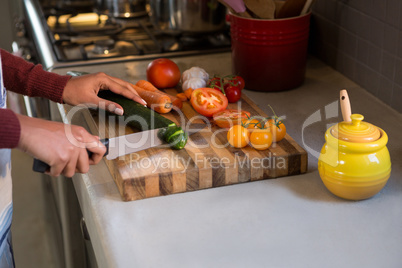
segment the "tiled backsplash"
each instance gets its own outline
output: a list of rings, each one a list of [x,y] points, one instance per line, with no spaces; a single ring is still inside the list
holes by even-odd
[[[316,0],[313,6],[313,14],[311,22],[311,53],[321,59],[334,68],[398,111],[402,113],[402,0]]]

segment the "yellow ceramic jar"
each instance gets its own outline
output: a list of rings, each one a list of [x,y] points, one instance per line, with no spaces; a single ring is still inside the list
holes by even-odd
[[[352,122],[342,122],[333,126],[326,131],[325,136],[326,142],[323,147],[318,162],[318,168],[320,176],[327,189],[335,195],[342,198],[352,200],[360,200],[369,198],[377,194],[385,185],[390,177],[391,169],[391,164],[389,152],[386,146],[388,139],[387,134],[381,129],[363,121],[364,117],[358,114],[351,115]]]

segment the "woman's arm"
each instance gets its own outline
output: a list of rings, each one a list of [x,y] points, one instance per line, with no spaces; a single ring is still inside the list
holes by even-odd
[[[89,165],[97,164],[102,158],[106,151],[105,146],[100,142],[98,137],[92,135],[83,128],[79,126],[72,125],[29,117],[21,115],[17,115],[21,127],[20,136],[17,148],[46,163],[50,166],[48,174],[55,176],[62,174],[68,177],[72,177],[76,172],[85,173],[89,171]],[[90,159],[88,156],[87,149],[93,153]]]
[[[111,112],[119,114],[123,114],[123,110],[121,106],[115,103],[101,99],[97,95],[100,90],[110,90],[141,104],[146,105],[146,103],[131,86],[130,83],[114,77],[109,76],[103,73],[92,74],[79,77],[63,76],[43,70],[41,65],[35,65],[15,56],[4,50],[0,49],[3,73],[3,78],[5,89],[29,96],[37,96],[47,98],[53,101],[61,103],[65,102],[72,105],[85,104],[97,106],[101,105]]]
[[[29,96],[37,96],[47,98],[53,101],[61,103],[63,102],[62,96],[63,90],[71,76],[62,76],[43,70],[41,65],[35,65],[2,49],[0,49],[3,74],[3,79],[4,85],[7,90],[22,94]]]
[[[3,148],[15,148],[18,144],[20,137],[20,125],[19,121],[17,117],[13,111],[8,109],[0,109],[0,149]]]
[[[60,174],[71,176],[76,172],[87,172],[89,165],[98,163],[102,157],[106,149],[99,141],[97,137],[92,136],[83,128],[14,114],[11,110],[0,109],[0,148],[18,148],[50,165],[49,174],[56,176]],[[101,107],[120,115],[124,112],[121,106],[116,103],[101,99],[97,95],[100,90],[110,90],[144,105],[147,105],[128,82],[107,75],[103,73],[91,74],[79,77],[64,76],[44,71],[41,65],[35,65],[0,49],[4,84],[7,90],[27,95],[44,97],[56,102],[74,105],[82,104]],[[88,159],[87,149],[93,152],[92,159]]]

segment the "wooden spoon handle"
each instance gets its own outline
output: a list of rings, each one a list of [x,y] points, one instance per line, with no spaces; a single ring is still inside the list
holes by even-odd
[[[300,14],[300,15],[304,15],[308,13],[312,4],[313,4],[314,0],[306,0],[305,4]]]
[[[344,89],[340,91],[340,103],[343,120],[346,122],[351,122],[351,117],[350,119],[351,113],[351,107],[349,97],[347,91]]]
[[[246,10],[245,12],[239,13],[238,12],[239,16],[247,18],[253,18],[250,13]]]

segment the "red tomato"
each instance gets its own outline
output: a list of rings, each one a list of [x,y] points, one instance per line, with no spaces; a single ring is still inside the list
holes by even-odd
[[[244,89],[245,85],[245,83],[244,79],[240,76],[236,76],[234,77],[233,77],[230,81],[241,90]]]
[[[160,88],[170,88],[174,87],[179,83],[181,75],[179,68],[176,63],[168,59],[164,58],[160,58],[152,61],[148,66],[146,72],[147,76],[147,80],[152,83],[155,87]]]
[[[228,102],[227,98],[220,92],[214,89],[210,88],[198,88],[193,91],[191,95],[191,103],[193,108],[199,113],[204,116],[209,117],[218,112],[226,109]]]
[[[227,84],[225,87],[224,91],[229,103],[234,103],[241,99],[241,90],[236,86],[232,86],[234,85]]]
[[[224,128],[229,128],[233,126],[234,125],[238,125],[242,124],[242,121],[248,118],[250,118],[250,113],[246,111],[242,110],[231,109],[227,109],[222,111],[221,111],[214,114],[213,117],[214,121],[219,127]]]
[[[209,79],[208,82],[208,86],[215,85],[219,86],[220,88],[221,84],[221,78],[217,76],[214,77]]]
[[[222,89],[221,85],[221,81],[220,77],[214,77],[210,79],[209,80],[207,84],[207,87],[215,89],[221,91]]]

